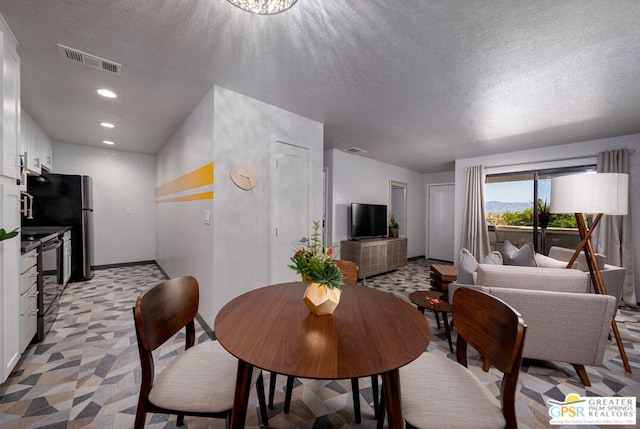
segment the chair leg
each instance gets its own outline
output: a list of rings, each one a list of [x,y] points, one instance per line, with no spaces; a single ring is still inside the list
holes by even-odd
[[[181,413],[177,415],[177,421],[176,425],[179,426],[179,427],[184,425],[184,419],[185,415]]]
[[[134,425],[134,429],[143,429],[145,424],[146,416],[146,401],[140,396],[138,403]]]
[[[373,375],[372,377],[371,375],[371,381],[373,397],[374,418],[377,420],[379,415],[379,394],[378,381],[378,377],[377,375]]]
[[[360,402],[359,398],[360,394],[359,389],[359,382],[357,378],[353,378],[351,381],[352,393],[353,401],[354,415],[354,419],[357,424],[361,423],[361,417]]]
[[[289,412],[291,401],[294,378],[293,376],[287,376],[287,382],[285,392],[285,396],[284,413],[286,414]]]
[[[383,429],[384,427],[384,422],[386,415],[386,400],[384,392],[384,389],[381,389],[379,405],[378,412],[377,425],[377,429]]]
[[[585,386],[591,386],[589,378],[585,368],[584,365],[573,364],[573,366],[577,373],[580,379]]]
[[[230,429],[231,427],[231,417],[232,413],[231,410],[229,410],[226,415],[225,418],[225,429]]]
[[[273,372],[270,373],[269,390],[268,407],[269,409],[273,409],[273,405],[275,389],[277,373]]]
[[[256,387],[259,404],[259,406],[262,423],[264,426],[268,426],[268,418],[267,407],[265,397],[264,383],[263,376],[261,371],[256,381]]]
[[[146,412],[142,411],[144,412],[137,411],[134,425],[134,429],[143,429],[146,418]]]

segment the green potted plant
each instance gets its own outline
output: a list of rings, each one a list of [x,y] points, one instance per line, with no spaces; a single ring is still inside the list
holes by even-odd
[[[538,216],[539,224],[542,229],[546,229],[548,226],[551,219],[551,215],[549,211],[549,207],[547,204],[547,200],[542,201],[542,199],[538,199]]]
[[[19,228],[14,229],[13,231],[7,232],[2,228],[0,228],[0,241],[1,241],[12,238],[18,235],[19,233]]]
[[[292,265],[288,267],[300,274],[304,283],[317,283],[332,288],[339,288],[343,283],[343,276],[342,272],[336,264],[332,262],[333,249],[330,247],[325,247],[320,240],[319,225],[319,221],[313,221],[314,230],[309,243],[300,247],[291,258]]]
[[[303,283],[307,286],[303,299],[310,311],[319,316],[332,314],[339,302],[341,293],[340,287],[343,283],[344,276],[341,269],[332,261],[333,249],[322,244],[319,231],[320,221],[313,221],[314,229],[310,242],[301,246],[291,258],[292,265],[287,266],[302,276]]]
[[[393,213],[391,213],[389,217],[389,236],[392,237],[398,237],[398,233],[399,227],[398,223]]]

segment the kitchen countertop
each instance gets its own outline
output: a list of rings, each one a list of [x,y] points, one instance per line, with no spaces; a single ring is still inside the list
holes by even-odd
[[[67,231],[71,230],[72,226],[25,226],[21,228],[21,253],[24,254],[38,247],[43,243],[63,234]],[[27,237],[35,235],[39,237],[27,238]]]

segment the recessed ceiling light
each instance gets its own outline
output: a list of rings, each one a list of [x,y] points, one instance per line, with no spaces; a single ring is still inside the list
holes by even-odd
[[[114,124],[106,122],[101,122],[100,125],[106,128],[114,128],[115,126]]]
[[[116,98],[117,96],[113,91],[106,89],[97,89],[96,92],[100,95],[107,98]]]
[[[103,143],[109,145],[114,145],[114,142],[112,141],[104,140]]]

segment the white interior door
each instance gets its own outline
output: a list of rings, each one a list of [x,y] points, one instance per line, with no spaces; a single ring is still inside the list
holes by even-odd
[[[275,241],[272,262],[272,282],[277,283],[295,281],[300,280],[299,275],[289,268],[290,259],[303,238],[308,241],[311,227],[310,216],[309,167],[309,151],[305,148],[277,141],[275,152],[274,208],[273,212]]]
[[[454,255],[454,184],[447,185],[433,185],[429,186],[428,205],[428,229],[427,258],[453,262]]]

